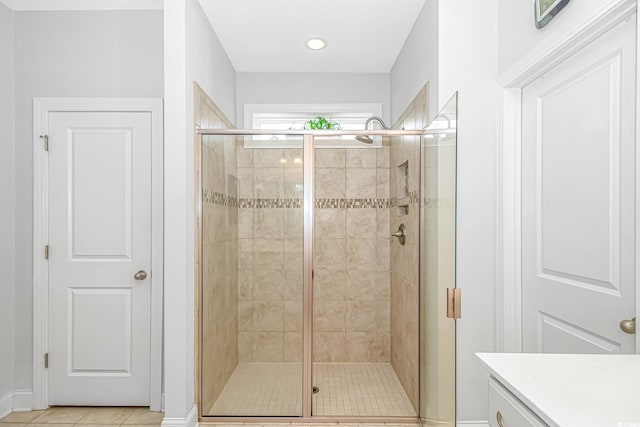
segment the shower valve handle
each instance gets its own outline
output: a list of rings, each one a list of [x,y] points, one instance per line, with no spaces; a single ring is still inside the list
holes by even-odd
[[[400,244],[403,245],[405,244],[406,240],[405,228],[404,224],[400,224],[398,230],[391,235],[392,239],[394,237],[398,238]]]

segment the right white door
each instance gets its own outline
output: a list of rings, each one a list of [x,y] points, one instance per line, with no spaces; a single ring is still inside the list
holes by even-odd
[[[635,16],[608,32],[525,88],[522,97],[522,302],[523,351],[528,352],[559,353],[635,353],[635,336],[622,331],[619,321],[635,317],[635,194],[635,101],[636,87]]]

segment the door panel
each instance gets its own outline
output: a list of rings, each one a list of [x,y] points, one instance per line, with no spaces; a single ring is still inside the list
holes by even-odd
[[[149,113],[91,112],[49,112],[49,301],[49,405],[149,405],[151,221],[151,117]],[[134,274],[140,270],[147,271],[147,278],[135,281]]]
[[[93,260],[115,258],[131,259],[132,242],[131,194],[132,174],[132,129],[106,129],[76,130],[70,129],[69,133],[70,153],[70,193],[72,222],[70,247],[74,259],[87,257]]]
[[[529,352],[562,353],[625,353],[634,351],[634,337],[621,332],[618,324],[621,319],[633,317],[635,310],[634,223],[635,164],[635,24],[633,19],[615,28],[523,90],[522,206],[523,330],[523,348]]]
[[[90,375],[98,373],[108,376],[131,376],[132,359],[131,346],[132,336],[131,289],[123,289],[95,288],[91,289],[71,288],[68,291],[68,305],[69,309],[67,325],[68,347],[70,351],[68,371],[70,375]],[[95,340],[94,335],[99,335],[101,339]]]

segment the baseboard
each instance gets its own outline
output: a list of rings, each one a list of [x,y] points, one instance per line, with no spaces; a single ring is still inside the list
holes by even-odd
[[[24,412],[33,410],[33,394],[32,390],[15,390],[13,393],[13,412]]]
[[[198,423],[198,416],[197,407],[195,404],[189,412],[186,417],[182,418],[178,417],[165,417],[161,423],[161,427],[196,427]]]
[[[13,402],[13,392],[10,392],[0,397],[0,418],[1,418],[7,415],[12,412]]]
[[[20,412],[31,411],[33,407],[33,394],[31,390],[15,390],[0,397],[0,419],[12,412]]]
[[[488,421],[458,421],[456,424],[457,427],[489,427],[489,425]]]

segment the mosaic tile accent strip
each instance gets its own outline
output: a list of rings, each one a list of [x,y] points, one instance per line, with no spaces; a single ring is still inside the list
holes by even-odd
[[[420,203],[419,202],[419,195],[417,190],[409,192],[408,198],[408,205]],[[389,207],[394,207],[398,206],[398,198],[394,198],[389,200]],[[402,201],[406,201],[407,197],[401,199]],[[406,202],[401,204],[406,206]]]
[[[291,198],[289,199],[240,199],[240,204],[238,205],[242,208],[255,208],[259,209],[272,208],[278,209],[279,208],[302,208],[303,199],[295,199]]]
[[[386,208],[390,207],[390,199],[378,199],[374,198],[356,199],[348,199],[327,198],[323,199],[315,199],[315,208],[345,208],[349,209],[368,208]]]
[[[211,204],[223,206],[238,207],[238,199],[234,197],[207,189],[203,189],[203,203],[207,204]]]
[[[250,199],[246,198],[240,199],[206,189],[203,189],[203,202],[206,204],[244,208],[267,209],[298,208],[303,208],[303,200],[291,198],[277,199]],[[326,209],[339,209],[343,208],[350,209],[373,208],[388,208],[397,206],[397,199],[375,198],[352,199],[340,198],[320,198],[315,200],[315,207]],[[418,203],[418,192],[414,191],[409,194],[409,204],[413,204]]]
[[[409,192],[409,203],[411,204],[415,204],[419,202],[419,195],[417,190],[415,191],[413,191]]]

